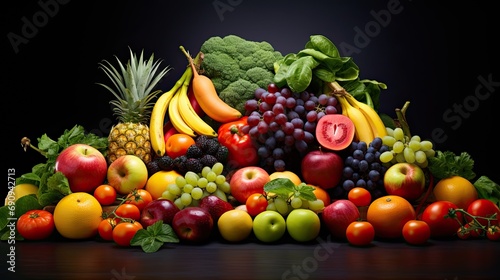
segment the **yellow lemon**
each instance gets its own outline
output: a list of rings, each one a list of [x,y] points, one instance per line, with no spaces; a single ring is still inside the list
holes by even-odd
[[[272,180],[278,178],[287,178],[291,180],[295,185],[299,185],[302,181],[298,175],[291,171],[285,170],[287,171],[276,171],[270,174],[270,180]]]
[[[71,239],[84,239],[91,238],[97,235],[99,225],[102,220],[102,214],[103,210],[98,200],[91,194],[84,192],[75,192],[64,197],[55,205],[53,216],[56,229],[63,237]]]
[[[468,180],[463,177],[459,176],[453,176],[441,179],[435,186],[433,192],[436,200],[443,200],[451,202],[455,204],[459,208],[467,210],[469,204],[478,198],[478,194],[476,189],[472,183]]]
[[[165,192],[169,184],[174,183],[177,177],[182,175],[175,170],[167,171],[162,170],[155,173],[148,178],[145,188],[145,190],[149,192],[153,198],[155,200],[162,197],[163,192]]]
[[[18,199],[23,196],[31,194],[37,194],[38,190],[38,186],[37,186],[33,184],[26,183],[22,183],[24,184],[19,184],[15,186],[12,190],[12,194],[11,192],[8,193],[6,198],[5,199],[5,205],[7,205],[9,201],[15,202]]]
[[[252,218],[249,213],[243,210],[238,209],[235,209],[224,212],[220,217],[217,223],[218,229],[221,235],[226,241],[233,242],[239,242],[245,240],[251,234],[253,227],[253,222]]]

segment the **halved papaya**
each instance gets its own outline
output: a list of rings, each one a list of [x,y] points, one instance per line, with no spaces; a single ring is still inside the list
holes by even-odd
[[[354,138],[355,131],[355,127],[353,123],[350,118],[341,114],[328,114],[320,118],[317,124],[315,135],[317,140],[320,145],[327,149],[335,151],[339,151],[345,149],[350,145]]]

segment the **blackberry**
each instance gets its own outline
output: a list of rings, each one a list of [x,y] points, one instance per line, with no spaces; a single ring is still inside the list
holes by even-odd
[[[174,165],[174,160],[169,156],[167,154],[156,159],[157,162],[159,166],[162,170],[169,171],[173,169]]]
[[[215,155],[215,159],[216,158],[218,162],[225,164],[226,164],[228,160],[228,156],[229,152],[227,147],[223,145],[220,145]]]
[[[207,166],[211,167],[216,163],[218,162],[215,156],[209,154],[205,154],[200,158],[200,162],[203,166]]]
[[[155,160],[152,161],[149,161],[146,165],[148,173],[148,177],[149,177],[155,173],[162,170],[161,169],[159,166],[158,162]]]
[[[176,170],[181,174],[185,174],[187,171],[186,165],[187,157],[183,155],[183,156],[176,157],[173,161],[173,165]]]
[[[188,158],[185,163],[185,166],[188,171],[191,171],[197,173],[201,173],[203,168],[204,167],[199,159],[195,158]]]
[[[215,156],[215,155],[217,152],[217,151],[221,145],[217,139],[218,138],[210,138],[205,142],[205,146],[203,150],[206,154],[212,155]]]
[[[199,135],[197,138],[196,136],[195,143],[200,149],[204,150],[205,144],[207,143],[205,143],[209,138],[210,140],[210,138],[204,135]]]
[[[202,154],[203,156],[203,150],[202,152],[201,148],[196,145],[192,145],[187,149],[186,153],[186,157],[189,158],[197,158],[195,159],[201,158]]]

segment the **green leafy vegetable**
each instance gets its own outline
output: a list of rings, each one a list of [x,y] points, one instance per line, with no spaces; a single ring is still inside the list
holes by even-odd
[[[264,189],[265,192],[274,196],[283,198],[286,201],[294,197],[298,197],[305,200],[312,201],[316,200],[316,196],[313,192],[315,188],[304,183],[298,184],[300,185],[295,185],[290,179],[286,178],[277,178],[272,180],[265,184]]]
[[[149,226],[145,229],[139,229],[134,236],[131,241],[131,246],[141,246],[142,250],[147,253],[152,253],[158,251],[162,247],[164,243],[178,243],[179,239],[169,224],[165,224],[160,220]]]
[[[483,198],[488,199],[492,201],[500,207],[500,185],[494,182],[486,176],[480,176],[473,184],[476,188],[477,189],[479,198]]]
[[[450,151],[436,151],[436,155],[429,158],[429,170],[436,179],[439,180],[444,178],[448,178],[452,176],[460,176],[465,178],[468,180],[472,180],[477,176],[473,170],[474,165],[474,161],[471,157],[467,152],[462,152],[459,156]]]

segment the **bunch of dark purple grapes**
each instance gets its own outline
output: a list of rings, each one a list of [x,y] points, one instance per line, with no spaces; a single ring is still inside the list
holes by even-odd
[[[254,99],[247,100],[245,104],[246,115],[248,116],[248,133],[257,145],[261,166],[269,172],[289,170],[294,171],[300,167],[292,165],[299,163],[301,158],[311,149],[318,145],[315,135],[317,121],[326,114],[337,114],[340,110],[340,104],[335,97],[324,94],[316,95],[306,91],[298,93],[291,91],[288,87],[280,88],[271,83],[266,89],[260,88],[256,89]]]
[[[349,191],[355,187],[362,187],[370,191],[372,196],[372,200],[386,194],[384,186],[383,180],[387,167],[382,164],[379,158],[384,151],[391,150],[388,146],[383,144],[381,137],[376,137],[372,142],[368,144],[362,141],[357,142],[353,141],[348,149],[348,153],[345,157],[342,179],[337,187],[333,189],[333,194],[334,198],[346,198]]]

